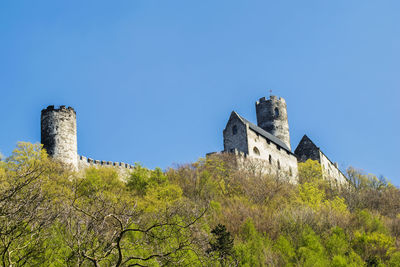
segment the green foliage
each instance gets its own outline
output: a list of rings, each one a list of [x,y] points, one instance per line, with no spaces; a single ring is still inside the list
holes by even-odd
[[[393,267],[400,267],[400,252],[397,252],[393,253],[387,265]]]
[[[167,179],[166,177],[160,168],[156,168],[155,170],[150,170],[141,166],[139,163],[135,163],[134,169],[131,173],[127,183],[128,188],[134,191],[139,195],[145,195],[148,188],[155,185],[160,185],[166,183]]]
[[[354,235],[354,239],[353,243],[354,249],[366,262],[370,264],[374,263],[378,264],[390,258],[390,256],[396,248],[394,246],[394,238],[385,234],[376,232],[367,233],[363,232],[356,231]]]
[[[272,241],[267,237],[258,232],[254,225],[253,221],[249,218],[242,226],[241,230],[240,235],[241,242],[235,246],[236,254],[241,266],[268,266],[268,259],[272,252]]]
[[[214,239],[209,242],[210,247],[207,251],[207,253],[215,255],[215,256],[219,261],[222,267],[223,266],[224,266],[228,264],[228,263],[234,255],[234,251],[233,248],[234,242],[233,238],[229,232],[226,229],[225,225],[218,224],[210,233],[214,235]]]
[[[311,229],[308,228],[303,231],[302,236],[301,244],[299,248],[297,253],[299,258],[299,262],[300,262],[302,266],[329,266],[329,259],[327,256],[326,251],[324,247],[321,242],[321,238]]]
[[[400,190],[391,184],[387,179],[365,174],[350,168],[348,172],[354,186],[332,187],[322,179],[321,168],[318,162],[309,161],[299,164],[300,183],[291,185],[285,177],[255,173],[253,169],[237,169],[237,160],[227,155],[213,156],[164,172],[158,168],[151,170],[137,163],[127,179],[121,179],[120,173],[112,168],[89,168],[80,172],[73,172],[50,160],[40,144],[19,143],[10,157],[0,161],[0,265],[7,266],[233,266],[400,266]]]
[[[274,246],[276,250],[280,253],[281,260],[284,265],[287,266],[292,266],[292,265],[296,260],[296,248],[294,248],[289,240],[283,236],[279,236],[279,237],[276,241]]]
[[[315,210],[320,209],[325,199],[325,192],[319,189],[317,185],[315,183],[307,182],[306,183],[300,184],[299,187],[299,200],[302,204],[306,205]]]
[[[321,166],[318,161],[317,161],[309,159],[305,162],[301,163],[298,164],[298,170],[299,182],[302,183],[306,183],[308,182],[315,183],[322,180],[322,170]]]

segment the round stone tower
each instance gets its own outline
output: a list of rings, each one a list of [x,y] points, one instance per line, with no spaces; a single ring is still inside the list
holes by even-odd
[[[264,97],[259,99],[256,103],[256,107],[257,123],[259,127],[270,133],[278,138],[282,141],[291,149],[290,140],[288,120],[286,103],[283,98],[279,98],[271,95],[269,100]]]
[[[41,142],[49,155],[53,158],[71,166],[77,170],[78,165],[77,142],[76,114],[73,108],[71,107],[60,106],[58,109],[53,106],[49,106],[41,111]]]

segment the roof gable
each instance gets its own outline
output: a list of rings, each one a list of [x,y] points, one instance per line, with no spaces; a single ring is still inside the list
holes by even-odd
[[[319,156],[320,151],[319,147],[316,146],[307,135],[304,135],[295,150],[294,153],[300,161],[305,161],[306,159],[310,159],[320,161],[320,154]]]
[[[271,141],[282,148],[291,153],[293,153],[291,151],[285,143],[275,136],[271,134],[254,124],[249,121],[235,112],[234,110],[231,114],[231,120],[232,116],[235,116],[241,120],[244,124],[248,125],[250,129],[267,139]]]
[[[245,123],[239,115],[234,111],[232,111],[228,121],[224,130],[225,131],[232,122],[233,121],[238,121],[243,124],[245,124]]]

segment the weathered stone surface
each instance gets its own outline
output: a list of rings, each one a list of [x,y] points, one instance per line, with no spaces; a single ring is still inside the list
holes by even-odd
[[[319,148],[309,139],[307,135],[304,135],[300,142],[295,150],[294,154],[295,154],[300,162],[304,162],[308,159],[310,159],[315,160],[319,162],[320,161],[320,157]]]
[[[95,160],[77,154],[77,137],[76,114],[73,108],[70,107],[60,106],[60,108],[54,108],[54,106],[50,106],[41,111],[41,142],[49,155],[50,156],[55,159],[71,166],[76,170],[80,170],[92,166],[107,166],[116,168],[126,176],[127,174],[126,170],[134,168],[133,166],[125,163]]]
[[[250,167],[262,173],[275,173],[278,171],[286,172],[292,181],[295,182],[297,175],[297,159],[290,150],[288,150],[275,143],[270,139],[258,133],[250,127],[250,123],[246,120],[240,117],[236,112],[232,112],[229,120],[223,132],[224,140],[224,152],[233,153],[242,156],[241,166],[246,167]]]
[[[235,150],[240,151],[246,154],[249,153],[248,149],[247,128],[243,121],[239,118],[235,112],[232,112],[226,127],[223,131],[224,141],[224,151],[229,152],[234,152]]]
[[[329,160],[321,151],[306,135],[304,136],[293,154],[290,147],[290,136],[287,116],[286,103],[284,99],[271,96],[270,99],[262,98],[256,102],[256,108],[258,127],[253,124],[242,117],[233,111],[223,132],[224,142],[224,152],[232,153],[238,156],[240,166],[253,169],[263,173],[267,173],[284,172],[293,182],[297,182],[298,170],[298,162],[303,162],[309,159],[316,160],[321,164],[323,177],[334,183],[342,184],[347,182],[346,178],[336,165]]]
[[[69,107],[61,106],[57,109],[52,105],[41,111],[41,142],[49,155],[54,158],[77,169],[78,167],[77,142],[76,114],[73,108]]]
[[[279,98],[271,95],[269,100],[264,97],[259,99],[256,103],[256,108],[257,122],[258,126],[280,139],[282,141],[291,149],[290,140],[289,128],[286,103],[283,98]]]
[[[304,162],[309,159],[318,161],[321,165],[323,178],[337,184],[342,184],[347,183],[347,180],[343,173],[340,170],[337,163],[331,162],[327,156],[309,139],[307,135],[304,135],[300,142],[295,151],[295,155],[297,156],[299,162]]]

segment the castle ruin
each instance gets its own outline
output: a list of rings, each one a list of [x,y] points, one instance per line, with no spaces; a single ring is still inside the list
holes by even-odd
[[[133,169],[133,166],[129,164],[121,162],[116,162],[97,160],[78,155],[77,144],[77,135],[76,112],[72,107],[60,106],[58,109],[53,106],[49,106],[41,111],[41,141],[49,156],[71,167],[75,170],[80,170],[92,166],[111,166],[123,171],[129,169]]]
[[[279,171],[285,172],[292,182],[297,182],[298,166],[298,162],[304,162],[309,159],[318,161],[321,165],[323,178],[327,179],[336,184],[342,184],[348,181],[338,167],[337,163],[333,163],[305,134],[293,154],[291,148],[289,126],[288,121],[286,101],[282,98],[271,95],[269,99],[263,98],[259,99],[255,105],[256,109],[257,125],[252,123],[234,111],[233,110],[223,132],[224,148],[224,153],[233,153],[258,162],[259,168],[263,173],[275,173]]]
[[[233,110],[223,132],[224,152],[242,155],[241,159],[256,160],[262,168],[263,173],[285,172],[291,181],[296,183],[298,175],[298,163],[310,159],[318,161],[321,165],[323,177],[337,184],[346,183],[347,179],[335,163],[333,163],[305,134],[293,153],[291,149],[290,137],[286,101],[282,98],[271,95],[269,99],[261,98],[256,103],[257,126],[234,111]],[[72,107],[61,106],[57,108],[49,106],[41,111],[41,141],[49,156],[71,167],[75,170],[80,170],[90,166],[107,166],[117,168],[123,172],[133,168],[132,165],[120,162],[100,161],[78,155],[76,113]]]

